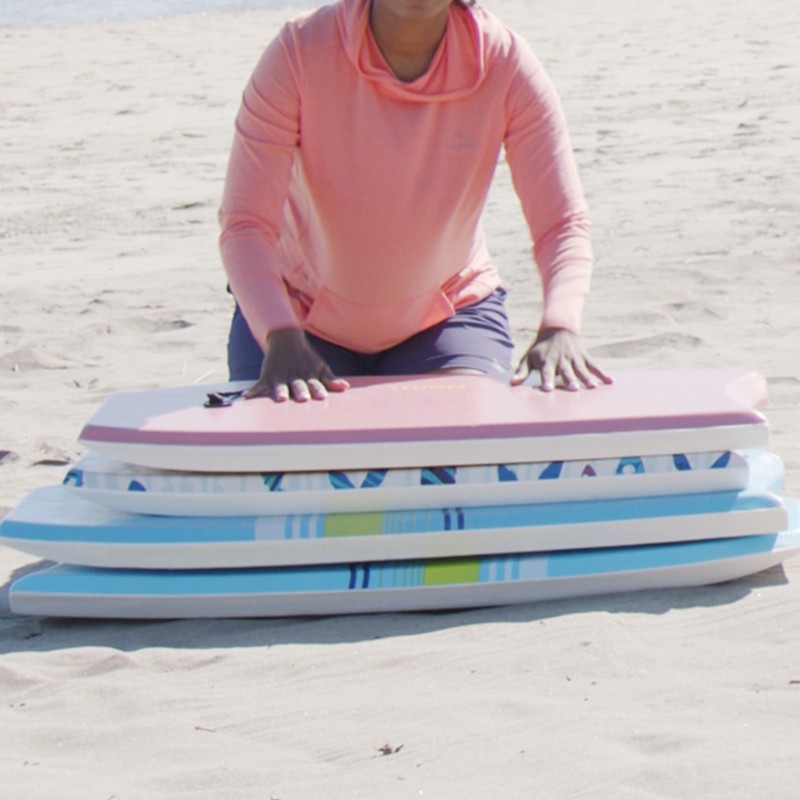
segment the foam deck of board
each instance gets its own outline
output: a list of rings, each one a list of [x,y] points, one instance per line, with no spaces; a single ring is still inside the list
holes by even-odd
[[[247,516],[305,513],[346,513],[445,507],[462,507],[602,499],[741,490],[750,487],[776,492],[783,487],[784,471],[781,459],[768,451],[708,452],[590,460],[390,469],[307,472],[239,473],[180,472],[140,467],[108,459],[91,452],[83,456],[66,474],[63,485],[78,496],[116,510],[133,513],[184,516]]]
[[[177,569],[307,565],[352,561],[400,560],[606,547],[771,533],[787,529],[787,510],[779,497],[762,491],[723,492],[592,501],[346,514],[304,514],[258,517],[150,517],[113,511],[75,497],[61,487],[45,487],[33,491],[0,523],[0,542],[49,560],[95,566]]]
[[[765,380],[758,373],[728,370],[621,372],[613,385],[580,392],[544,392],[528,386],[512,387],[481,376],[412,376],[400,378],[352,379],[352,388],[321,401],[276,403],[266,398],[234,400],[228,407],[205,408],[207,393],[243,389],[247,384],[185,387],[114,395],[104,402],[82,430],[80,443],[113,459],[154,468],[219,472],[304,471],[391,468],[607,458],[764,447],[767,443],[767,424],[757,408],[766,400]]]
[[[108,570],[60,566],[22,577],[11,586],[10,603],[14,613],[73,617],[118,618],[260,617],[389,612],[490,606],[628,591],[705,585],[732,580],[772,567],[800,552],[800,533],[786,533],[676,544],[423,562],[377,563],[271,570],[218,570],[187,572]]]

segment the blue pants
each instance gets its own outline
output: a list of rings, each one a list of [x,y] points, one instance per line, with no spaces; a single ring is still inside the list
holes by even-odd
[[[504,303],[505,291],[501,288],[483,300],[459,310],[449,318],[384,351],[370,354],[360,353],[331,343],[307,332],[309,341],[337,377],[376,375],[380,376],[422,374],[456,368],[474,369],[501,380],[509,380],[512,374],[511,359],[513,344]],[[237,304],[232,320],[228,344],[228,363],[231,380],[257,380],[260,374],[264,352],[255,340]]]

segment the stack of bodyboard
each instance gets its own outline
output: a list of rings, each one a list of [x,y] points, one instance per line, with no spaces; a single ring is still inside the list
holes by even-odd
[[[773,494],[783,486],[781,459],[766,450],[769,429],[758,409],[766,399],[765,380],[754,372],[713,370],[623,372],[612,385],[575,393],[508,386],[488,378],[445,375],[353,380],[350,391],[303,404],[241,398],[244,383],[120,394],[108,398],[86,425],[79,440],[89,451],[68,473],[63,485],[34,490],[1,522],[1,542],[58,564],[18,579],[10,588],[11,607],[16,613],[64,616],[150,618],[321,615],[488,606],[632,590],[702,585],[735,579],[777,565],[800,550],[797,502]]]

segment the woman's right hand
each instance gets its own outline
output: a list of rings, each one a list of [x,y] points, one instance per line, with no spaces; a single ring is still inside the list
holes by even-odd
[[[336,377],[310,344],[303,330],[299,328],[284,328],[272,331],[268,336],[266,349],[260,376],[256,384],[245,392],[245,398],[268,396],[277,402],[284,402],[291,399],[301,403],[312,399],[321,400],[328,396],[328,392],[341,392],[350,387],[346,380]]]

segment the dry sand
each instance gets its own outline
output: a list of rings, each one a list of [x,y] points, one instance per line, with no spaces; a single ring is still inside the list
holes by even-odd
[[[309,620],[116,623],[23,619],[0,610],[0,791],[7,800],[271,800],[443,798],[794,798],[798,795],[800,724],[800,562],[729,585],[459,613]],[[56,29],[0,30],[0,184],[0,272],[3,282],[0,318],[0,507],[11,508],[30,488],[60,481],[84,419],[113,391],[223,379],[229,303],[217,254],[215,216],[238,97],[256,58],[285,15],[278,11]],[[597,271],[585,325],[586,341],[607,369],[738,366],[761,370],[769,380],[772,447],[787,465],[787,494],[800,494],[800,439],[798,431],[800,309],[800,135],[796,0],[688,2],[487,0],[486,4],[530,40],[561,89],[593,214]],[[513,292],[512,316],[521,348],[535,328],[538,293],[524,227],[502,166],[485,220],[490,242]],[[0,585],[31,568],[31,558],[0,548]]]

